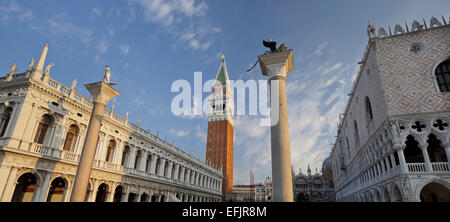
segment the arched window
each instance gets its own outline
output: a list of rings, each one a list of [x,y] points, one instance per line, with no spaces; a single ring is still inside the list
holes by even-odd
[[[69,130],[66,135],[65,143],[64,144],[64,148],[62,148],[66,151],[72,151],[76,144],[75,145],[78,136],[79,130],[78,126],[74,124],[70,126]]]
[[[136,155],[135,160],[135,162],[134,169],[138,169],[138,168],[140,164],[142,153],[142,152],[143,151],[139,150]]]
[[[147,157],[145,169],[145,172],[149,172],[151,164],[151,159],[152,157],[150,153]]]
[[[115,140],[110,140],[107,148],[107,152],[105,160],[107,162],[111,162],[114,154],[114,149],[115,151],[116,144]]]
[[[98,187],[95,203],[96,202],[105,202],[107,198],[109,188],[107,184],[103,183]]]
[[[26,173],[19,178],[17,182],[18,182],[15,189],[11,202],[31,202],[33,197],[36,186],[37,181],[35,176],[31,173]]]
[[[448,59],[442,63],[436,68],[435,73],[437,83],[441,92],[449,92],[450,90],[450,59]]]
[[[7,107],[3,113],[1,114],[0,129],[0,137],[2,137],[4,136],[10,120],[12,112],[12,108],[11,107]]]
[[[128,157],[130,152],[130,150],[129,146],[125,146],[123,151],[121,163],[122,166],[126,166],[127,164]]]
[[[52,181],[48,194],[47,198],[47,202],[63,202],[64,200],[64,195],[66,184],[64,179],[60,177],[58,177]]]
[[[359,141],[359,137],[358,126],[356,121],[354,121],[354,131],[355,143],[358,143]]]
[[[373,114],[371,105],[370,100],[367,96],[366,99],[365,103],[366,107],[366,117],[368,125],[370,125],[368,124],[372,121],[373,117]]]
[[[155,171],[154,173],[155,175],[159,175],[160,164],[161,160],[159,157],[157,157]]]
[[[122,197],[123,193],[123,187],[120,185],[116,187],[114,195],[113,202],[121,202]]]
[[[437,139],[435,135],[431,134],[430,134],[427,141],[428,145],[427,149],[430,161],[431,162],[448,162],[447,160],[447,156],[444,148],[442,147],[441,142],[439,139]]]
[[[37,129],[35,136],[34,142],[36,143],[43,144],[45,138],[48,130],[52,123],[53,123],[53,119],[50,115],[46,114],[42,116]]]
[[[414,137],[410,135],[407,137],[406,146],[406,147],[404,151],[404,155],[405,157],[406,163],[423,163],[424,161],[423,154],[422,156],[422,151],[418,144],[419,144],[414,138]]]

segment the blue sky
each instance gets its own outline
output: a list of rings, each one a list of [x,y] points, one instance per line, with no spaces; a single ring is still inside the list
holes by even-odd
[[[361,57],[367,41],[366,28],[369,20],[378,28],[407,22],[409,27],[414,19],[422,22],[423,17],[428,23],[432,16],[449,19],[450,0],[424,1],[413,0],[403,1],[306,1],[230,0],[226,1],[156,0],[93,1],[70,0],[61,1],[51,0],[1,0],[0,5],[0,67],[5,75],[13,63],[17,63],[19,72],[25,71],[31,57],[38,58],[45,42],[50,42],[47,63],[55,63],[50,76],[69,87],[73,79],[78,78],[77,91],[88,97],[89,95],[82,85],[102,79],[104,66],[110,64],[112,81],[120,84],[116,87],[122,94],[115,99],[115,112],[123,116],[129,111],[129,119],[134,122],[141,118],[143,129],[150,125],[152,133],[159,131],[160,137],[175,141],[175,145],[203,160],[205,156],[207,117],[190,118],[175,116],[170,111],[171,101],[176,94],[169,91],[174,80],[183,79],[193,83],[194,71],[203,71],[203,80],[215,77],[220,64],[220,55],[225,54],[230,79],[263,79],[258,66],[249,73],[244,72],[265,50],[260,41],[269,37],[294,49],[294,71],[288,74],[288,107],[293,167],[297,173],[301,167],[304,173],[309,162],[313,171],[320,170],[321,163],[329,153],[334,137],[339,113],[344,111],[346,100],[358,68],[357,62]],[[270,157],[270,130],[259,125],[259,117],[241,116],[236,118],[235,128],[234,169],[235,184],[249,183],[249,170],[253,170],[257,182],[271,176]]]

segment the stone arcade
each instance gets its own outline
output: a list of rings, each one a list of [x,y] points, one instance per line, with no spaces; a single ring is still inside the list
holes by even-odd
[[[17,201],[32,201],[36,202],[53,201],[69,201],[93,105],[91,100],[75,92],[77,81],[72,82],[70,89],[50,77],[51,64],[43,71],[48,48],[46,44],[37,63],[32,59],[26,72],[16,74],[17,69],[14,65],[5,77],[0,77],[0,202]],[[88,190],[84,200],[90,202],[163,202],[180,200],[184,202],[211,202],[220,201],[222,194],[222,183],[223,175],[220,169],[208,165],[184,152],[178,148],[116,114],[111,109],[104,112],[91,174],[89,179]]]

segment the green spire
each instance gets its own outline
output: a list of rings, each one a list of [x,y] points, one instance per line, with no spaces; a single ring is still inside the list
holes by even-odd
[[[228,75],[228,74],[225,62],[225,58],[226,57],[222,56],[222,62],[217,75],[216,78],[216,80],[220,82],[223,85],[225,85],[227,80],[229,80]]]

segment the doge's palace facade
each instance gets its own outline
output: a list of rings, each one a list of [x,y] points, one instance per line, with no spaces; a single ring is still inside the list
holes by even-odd
[[[370,24],[367,31],[369,39],[363,58],[359,63],[360,69],[346,107],[345,113],[340,116],[336,140],[332,150],[331,158],[336,190],[337,201],[356,201],[360,202],[375,201],[427,201],[431,202],[450,201],[450,39],[450,26],[445,18],[439,19],[432,17],[429,23],[414,21],[411,25],[390,27],[386,30],[382,27],[377,30]]]
[[[26,72],[16,74],[17,69],[15,63],[6,76],[0,79],[0,202],[17,201],[32,201],[36,202],[53,201],[69,201],[70,196],[92,108],[92,101],[76,92],[76,79],[70,88],[63,85],[50,77],[51,63],[44,68],[48,46],[46,44],[37,63],[33,58]],[[85,200],[91,202],[161,202],[172,201],[195,202],[213,202],[221,200],[223,175],[218,167],[208,165],[146,130],[122,117],[114,113],[114,104],[111,109],[104,112],[92,171],[90,176],[89,187]]]

